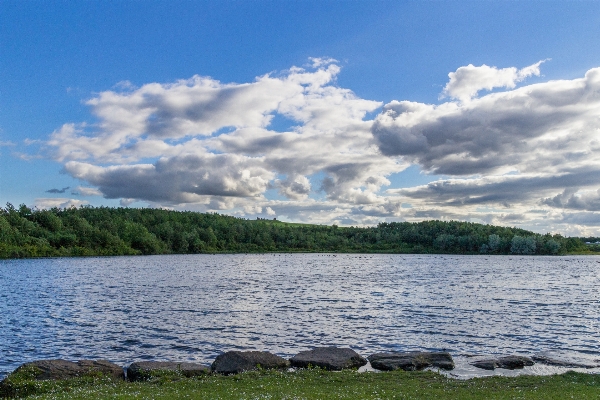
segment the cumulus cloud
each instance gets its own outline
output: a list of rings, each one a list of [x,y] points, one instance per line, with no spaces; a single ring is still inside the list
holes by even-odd
[[[478,67],[471,64],[467,66],[460,67],[454,72],[448,74],[450,79],[444,89],[443,94],[450,97],[463,101],[468,101],[477,95],[480,90],[492,90],[496,88],[515,88],[516,84],[533,75],[540,76],[540,65],[546,60],[543,60],[524,68],[520,69],[513,67],[499,69],[496,67],[491,67],[484,64]]]
[[[394,101],[386,105],[383,111],[376,119],[372,130],[381,151],[388,156],[401,156],[413,163],[419,164],[428,172],[449,175],[466,175],[486,173],[503,173],[516,170],[523,172],[558,172],[566,166],[570,168],[598,163],[597,151],[599,147],[597,136],[599,127],[598,114],[600,107],[600,69],[594,69],[587,72],[584,78],[567,81],[552,81],[523,87],[510,91],[491,94],[464,104],[450,102],[439,105],[433,105],[403,101]]]
[[[71,193],[74,194],[85,196],[101,196],[102,192],[96,188],[95,188],[79,186]]]
[[[599,181],[598,176],[600,169],[590,169],[586,168],[557,175],[552,174],[548,175],[521,174],[517,175],[479,177],[466,179],[451,179],[435,181],[426,185],[403,189],[390,189],[387,193],[398,194],[411,198],[435,203],[455,206],[473,204],[498,204],[506,206],[511,204],[525,202],[532,199],[540,200],[544,194],[554,192],[558,188],[571,188],[581,185],[596,185]],[[558,200],[544,199],[546,205],[563,203],[564,191]],[[574,193],[578,189],[566,189],[566,193]]]
[[[304,176],[301,175],[297,176],[290,176],[284,180],[275,180],[274,186],[279,188],[279,193],[291,199],[298,200],[307,198],[310,193],[311,189],[311,184],[308,178]]]
[[[78,207],[83,205],[90,204],[86,201],[78,200],[77,199],[61,198],[36,198],[34,204],[34,206],[39,209],[62,208]]]
[[[383,201],[374,194],[381,186],[389,183],[384,176],[403,170],[406,165],[388,157],[379,157],[371,131],[372,121],[364,121],[364,115],[377,109],[383,103],[358,98],[353,92],[335,85],[335,79],[341,68],[331,59],[312,59],[309,69],[294,67],[277,75],[270,74],[258,77],[253,83],[225,84],[211,78],[198,76],[168,84],[153,83],[119,92],[113,90],[104,92],[86,102],[99,120],[98,124],[67,123],[53,133],[47,143],[54,158],[64,163],[64,172],[95,186],[107,198],[134,199],[170,205],[194,203],[212,204],[221,209],[231,202],[227,197],[261,197],[269,188],[276,188],[281,195],[291,200],[306,200],[315,190],[308,176],[325,172],[326,195],[331,199],[362,203]],[[275,131],[269,127],[276,114],[297,122],[296,128],[288,132]]]
[[[132,198],[157,202],[165,202],[174,204],[195,202],[200,200],[202,196],[231,196],[242,197],[259,195],[266,190],[268,183],[273,177],[273,173],[265,169],[259,160],[235,155],[209,154],[191,155],[162,159],[153,164],[120,165],[105,167],[74,161],[70,161],[65,164],[65,171],[74,177],[88,182],[98,187],[106,198]]]
[[[136,202],[136,199],[128,198],[123,198],[121,199],[120,199],[119,203],[121,207],[127,207],[133,203]]]
[[[589,219],[569,217],[574,211],[599,212],[600,153],[600,68],[591,69],[580,79],[552,81],[514,88],[516,83],[528,76],[539,75],[540,62],[521,70],[471,66],[458,69],[446,87],[445,94],[463,101],[450,101],[435,105],[406,101],[393,101],[385,105],[381,114],[376,117],[372,130],[382,154],[416,164],[427,173],[447,176],[426,185],[400,189],[390,188],[386,193],[413,204],[413,208],[402,215],[408,219],[449,217],[503,224],[516,223],[537,231],[559,229],[563,232],[584,233],[588,227],[596,226],[596,218]],[[472,98],[482,89],[491,89],[500,87],[514,89]]]
[[[314,58],[304,67],[263,75],[248,83],[224,83],[209,77],[196,76],[171,83],[149,83],[138,88],[123,83],[86,101],[98,122],[68,122],[51,134],[46,144],[51,157],[63,164],[66,173],[93,187],[77,188],[78,193],[116,199],[127,205],[140,200],[151,206],[225,212],[240,216],[273,214],[288,220],[354,225],[373,224],[383,220],[461,219],[481,222],[519,225],[539,231],[558,229],[583,231],[594,224],[574,214],[600,212],[600,139],[600,68],[590,70],[581,78],[524,85],[525,78],[540,75],[541,61],[521,69],[468,65],[451,72],[438,105],[398,99],[384,103],[360,98],[349,89],[338,87],[335,80],[342,69],[334,59]],[[427,185],[397,188],[397,175],[411,165],[438,178]],[[287,130],[275,130],[277,117],[291,121]],[[365,117],[378,109],[380,113],[370,120]],[[478,96],[483,90],[494,92]]]
[[[574,188],[568,187],[561,193],[549,198],[545,198],[542,203],[551,207],[576,210],[595,211],[600,211],[600,189],[596,190],[591,190],[579,191],[579,189],[575,187]]]

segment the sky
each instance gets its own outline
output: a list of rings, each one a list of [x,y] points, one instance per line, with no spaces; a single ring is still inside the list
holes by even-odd
[[[271,218],[293,222],[363,226],[392,221],[455,220],[525,228],[536,232],[600,237],[600,1],[452,1],[54,1],[0,1],[0,202],[42,208],[80,206],[154,207],[226,214],[250,219]]]

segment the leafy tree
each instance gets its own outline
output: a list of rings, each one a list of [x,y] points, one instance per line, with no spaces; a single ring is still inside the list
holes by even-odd
[[[552,239],[548,239],[545,243],[544,245],[544,249],[547,254],[557,254],[559,251],[561,246],[560,245],[556,240]]]
[[[530,255],[535,254],[536,250],[536,240],[534,236],[523,237],[521,236],[515,235],[512,240],[510,252],[513,254],[526,255]]]
[[[488,242],[489,252],[491,253],[495,253],[499,251],[501,246],[501,239],[499,235],[495,234],[490,234],[488,237]]]

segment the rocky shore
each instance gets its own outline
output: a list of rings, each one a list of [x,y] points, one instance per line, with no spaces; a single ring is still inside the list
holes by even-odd
[[[339,371],[345,369],[357,369],[369,363],[372,368],[383,371],[403,370],[408,371],[418,371],[429,368],[451,371],[454,367],[454,360],[448,352],[403,352],[375,353],[365,358],[349,348],[329,347],[320,347],[307,351],[301,351],[289,360],[265,351],[228,351],[218,356],[210,366],[196,363],[171,361],[134,361],[126,368],[105,360],[81,360],[77,361],[55,360],[40,360],[26,363],[20,366],[0,382],[0,392],[10,389],[13,378],[24,375],[33,380],[62,380],[80,377],[102,375],[116,380],[143,381],[161,374],[173,372],[188,377],[210,374],[219,374],[228,375],[260,369],[275,369],[286,370],[290,368],[310,368],[315,367],[333,371]],[[469,365],[486,370],[503,369],[519,369],[539,363],[547,365],[582,368],[598,368],[600,364],[581,363],[577,364],[542,354],[531,358],[523,356],[513,355],[498,357],[473,357]]]

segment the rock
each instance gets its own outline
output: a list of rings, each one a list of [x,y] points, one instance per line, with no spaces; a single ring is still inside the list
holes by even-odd
[[[507,356],[494,359],[484,359],[475,361],[471,363],[471,365],[482,369],[489,370],[493,370],[497,368],[507,369],[512,370],[517,369],[521,369],[525,366],[530,366],[534,365],[534,361],[531,358],[523,356],[516,356]]]
[[[181,372],[184,376],[189,377],[203,375],[209,373],[210,371],[209,367],[201,364],[182,362],[173,362],[165,361],[167,362],[151,361],[133,362],[127,369],[127,378],[131,381],[141,381],[146,380],[151,377],[153,372],[160,371],[168,371]]]
[[[372,367],[379,370],[390,371],[400,369],[407,371],[418,371],[430,367],[434,367],[446,370],[450,370],[454,369],[454,363],[451,355],[446,352],[396,352],[394,353],[377,353],[368,357]]]
[[[308,351],[304,351],[299,353],[290,359],[292,367],[305,368],[311,366],[337,371],[350,368],[358,368],[367,364],[367,360],[362,357],[352,349],[348,348],[326,347],[321,347]]]
[[[535,362],[531,358],[523,356],[516,356],[508,356],[498,359],[498,368],[509,369],[520,369],[526,366],[531,366],[535,364]]]
[[[211,369],[213,372],[223,374],[234,374],[246,371],[255,370],[259,368],[266,369],[279,369],[288,368],[291,363],[283,358],[268,352],[262,351],[229,351],[218,356],[212,364]]]
[[[92,372],[98,372],[111,377],[115,379],[124,379],[124,372],[123,367],[110,362],[106,360],[81,360],[76,363],[87,373]]]
[[[497,366],[496,360],[490,359],[485,359],[483,360],[478,360],[471,363],[469,364],[471,365],[481,369],[488,370],[494,370]]]
[[[532,359],[537,362],[540,363],[553,366],[569,368],[582,368],[587,369],[600,367],[600,360],[592,360],[576,357],[571,357],[559,354],[540,353],[533,356]]]
[[[73,378],[100,373],[115,379],[124,379],[124,375],[123,368],[106,360],[82,360],[74,362],[58,359],[54,360],[40,360],[26,363],[20,366],[6,378],[9,379],[12,375],[28,371],[32,371],[31,378],[37,380],[60,380]]]

